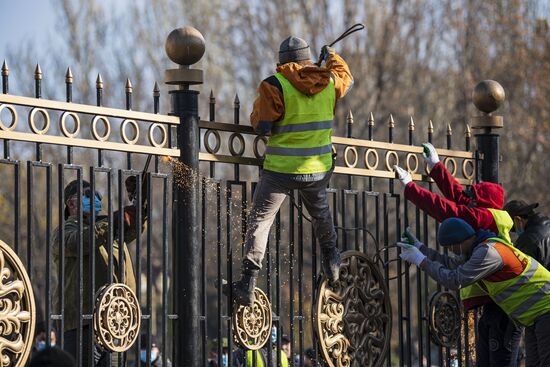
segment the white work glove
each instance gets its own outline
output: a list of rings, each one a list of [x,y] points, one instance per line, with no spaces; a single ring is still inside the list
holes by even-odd
[[[396,165],[393,165],[394,169],[397,174],[397,177],[404,186],[405,186],[410,182],[412,181],[412,177],[410,173],[407,171]]]
[[[410,231],[410,227],[407,227],[405,231],[402,235],[401,238],[401,242],[406,243],[407,243],[414,246],[419,249],[420,247],[424,245],[421,241],[418,240]]]
[[[422,143],[423,151],[423,157],[428,165],[428,166],[431,170],[436,164],[440,162],[437,152],[433,145],[430,143],[424,143],[423,145]]]
[[[400,255],[401,259],[410,263],[414,264],[418,266],[426,259],[426,255],[425,255],[416,247],[407,243],[403,242],[397,242],[397,245],[403,249]]]

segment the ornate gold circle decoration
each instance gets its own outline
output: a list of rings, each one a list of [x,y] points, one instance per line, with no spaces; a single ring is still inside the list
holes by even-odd
[[[372,170],[376,170],[379,162],[379,158],[378,153],[375,149],[370,148],[366,150],[365,155],[365,165],[368,169]],[[370,161],[370,155],[372,154],[374,156],[375,160],[374,164],[371,164]]]
[[[394,151],[388,151],[385,156],[385,165],[387,170],[391,172],[395,172],[394,171],[393,165],[399,165],[399,158],[396,152]],[[395,162],[392,165],[390,162],[390,157],[393,157]]]
[[[461,328],[461,307],[457,297],[453,293],[446,291],[442,291],[434,294],[431,299],[429,305],[429,322],[430,334],[434,343],[444,347],[450,347],[455,346],[460,336]]]
[[[5,243],[0,240],[0,344],[0,366],[10,366],[17,367],[24,366],[34,343],[35,325],[35,305],[31,282],[23,265],[16,253]]]
[[[120,131],[122,139],[126,144],[130,144],[132,145],[136,143],[138,141],[139,137],[139,127],[136,121],[129,119],[125,119],[120,127]],[[133,127],[135,135],[133,139],[129,139],[126,133],[126,126],[127,126],[130,125]]]
[[[229,150],[232,155],[233,156],[237,156],[239,157],[243,155],[245,150],[245,143],[244,139],[241,134],[237,133],[234,133],[230,135],[229,140]],[[235,139],[239,141],[240,146],[239,150],[235,150],[234,145],[234,143]]]
[[[358,161],[358,153],[356,148],[352,146],[347,146],[344,151],[344,159],[346,166],[350,168],[354,168],[357,165]],[[351,152],[353,157],[353,161],[350,161],[350,160],[347,153]]]
[[[412,153],[408,153],[406,157],[406,168],[409,172],[414,174],[418,170],[419,164],[418,158],[416,154]],[[414,162],[414,170],[411,166],[411,162],[410,164],[411,158]]]
[[[474,179],[475,169],[473,161],[470,159],[465,159],[462,164],[462,169],[463,177],[469,180],[473,180]]]
[[[216,130],[207,130],[205,133],[203,140],[205,148],[209,154],[215,154],[219,151],[221,144],[220,140],[221,141],[219,132]],[[214,147],[211,146],[210,141],[210,137],[212,134],[215,138],[215,143]]]
[[[66,137],[73,138],[77,135],[80,129],[80,120],[77,114],[72,112],[67,112],[67,111],[62,114],[60,121],[60,128],[62,132]],[[73,120],[75,123],[75,128],[73,132],[69,132],[66,126],[66,121],[69,116],[73,118]]]
[[[257,135],[253,142],[253,152],[256,158],[260,159],[265,157],[265,148],[267,145],[267,138],[263,137],[265,136]],[[258,147],[260,141],[263,142],[264,146],[264,150],[263,154],[260,154]]]
[[[451,157],[448,157],[444,159],[444,165],[450,172],[452,176],[455,176],[457,169],[457,163],[455,159]],[[449,165],[450,162],[452,166],[452,169],[449,169],[448,165]]]
[[[115,283],[103,287],[98,291],[93,318],[94,331],[96,343],[104,349],[113,352],[123,352],[128,350],[134,343],[140,331],[141,319],[141,311],[138,300],[135,294],[127,285],[120,283]]]
[[[253,350],[257,350],[263,347],[271,335],[272,319],[272,312],[271,305],[265,293],[260,288],[255,288],[254,294],[255,296],[255,301],[253,305],[249,307],[241,305],[233,311],[232,320],[233,336],[235,343],[246,349]]]
[[[0,130],[10,131],[14,130],[17,125],[18,117],[17,112],[13,106],[4,104],[0,104],[0,115],[3,109],[7,109],[10,113],[12,118],[11,124],[7,127],[3,122],[0,116]]]
[[[339,281],[330,284],[324,275],[321,276],[314,304],[314,325],[322,353],[328,367],[367,366],[379,367],[384,363],[390,343],[391,333],[391,305],[389,295],[384,278],[375,263],[368,258],[366,254],[358,251],[347,251],[341,254],[342,259]]]
[[[35,134],[43,135],[44,134],[48,131],[50,124],[50,119],[48,111],[44,109],[40,108],[33,108],[30,113],[28,118],[28,122],[31,129]],[[37,113],[40,113],[43,117],[45,119],[45,123],[43,129],[38,129],[36,126],[35,122],[35,118]]]
[[[157,123],[155,123],[150,126],[148,136],[150,144],[156,147],[161,148],[165,145],[168,139],[167,133],[166,129],[164,125]],[[157,142],[155,139],[154,135],[154,131],[157,127],[161,132],[162,136],[162,138],[161,142]]]
[[[107,117],[98,115],[93,118],[92,123],[92,134],[94,138],[95,139],[99,141],[105,141],[109,138],[111,131],[110,122]],[[103,122],[104,127],[106,131],[104,135],[103,136],[99,135],[97,128],[97,124],[99,121]]]

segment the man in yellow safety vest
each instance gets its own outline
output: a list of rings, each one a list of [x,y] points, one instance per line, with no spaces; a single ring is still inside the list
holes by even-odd
[[[240,280],[229,286],[224,286],[224,292],[227,296],[231,288],[234,303],[251,306],[254,300],[253,292],[264,255],[271,225],[286,196],[297,190],[307,210],[312,218],[315,236],[320,243],[322,268],[329,280],[337,280],[339,275],[340,255],[336,245],[337,237],[326,195],[326,187],[333,172],[333,163],[331,139],[336,102],[347,94],[354,81],[345,61],[328,46],[323,47],[321,60],[326,62],[324,67],[318,67],[311,61],[309,44],[298,37],[289,37],[280,44],[277,72],[261,82],[251,115],[251,124],[259,135],[269,135],[261,177],[255,189],[251,211],[248,218],[245,248]]]
[[[410,240],[404,238],[397,244],[402,248],[401,259],[416,265],[443,286],[453,290],[458,290],[477,282],[491,298],[515,323],[527,327],[526,342],[527,347],[526,363],[527,367],[542,366],[550,366],[550,296],[550,272],[534,259],[517,249],[507,240],[497,236],[489,231],[483,230],[476,231],[461,218],[448,218],[441,223],[438,234],[438,240],[441,246],[445,246],[460,257],[456,258],[441,254],[424,245],[412,235]],[[490,361],[487,365],[495,365]]]

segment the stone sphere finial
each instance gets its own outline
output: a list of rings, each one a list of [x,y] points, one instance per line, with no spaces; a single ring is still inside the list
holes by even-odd
[[[505,92],[502,86],[497,82],[493,80],[484,80],[477,84],[473,92],[473,102],[477,109],[485,113],[489,114],[497,110],[505,100]]]
[[[189,26],[174,29],[168,36],[165,45],[165,49],[168,56],[172,61],[182,66],[189,66],[199,61],[205,53],[205,40],[201,33],[196,29]]]

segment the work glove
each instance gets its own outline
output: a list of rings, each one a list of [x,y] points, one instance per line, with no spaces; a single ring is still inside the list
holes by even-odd
[[[330,54],[334,54],[335,53],[335,49],[327,45],[324,45],[321,50],[320,62],[326,61],[326,60]]]
[[[420,241],[410,232],[410,228],[408,227],[407,227],[401,237],[401,242],[406,243],[407,243],[414,246],[419,249],[420,247],[424,245],[421,241]]]
[[[418,266],[426,259],[426,255],[425,255],[416,247],[407,243],[403,242],[397,242],[397,245],[402,248],[400,256],[401,259],[410,263],[414,264]]]
[[[427,164],[430,169],[432,169],[436,164],[440,162],[437,152],[433,145],[430,143],[424,143],[423,145],[422,143],[423,151],[423,157]]]
[[[407,171],[396,165],[393,165],[394,169],[397,175],[397,177],[404,186],[405,186],[409,183],[412,182],[412,178],[411,174]]]

